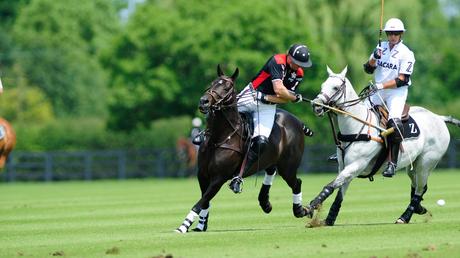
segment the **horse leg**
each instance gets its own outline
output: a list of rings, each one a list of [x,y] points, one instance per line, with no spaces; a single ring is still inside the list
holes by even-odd
[[[198,232],[203,232],[207,230],[208,223],[209,219],[209,215],[210,201],[206,202],[203,202],[201,209],[198,214],[199,218],[197,226],[192,230]],[[202,195],[203,196],[210,184],[209,178],[204,177],[199,174],[198,179],[199,179],[199,183]]]
[[[307,215],[307,209],[302,206],[302,195],[301,186],[302,182],[300,178],[297,178],[296,173],[297,168],[299,164],[295,164],[291,162],[291,164],[287,164],[279,165],[278,166],[279,173],[289,186],[292,190],[293,198],[293,213],[295,217],[299,218],[303,217]]]
[[[365,167],[368,161],[364,161],[360,162],[354,162],[344,167],[344,169],[340,171],[337,177],[331,182],[325,186],[323,188],[317,196],[312,200],[307,208],[307,214],[306,214],[309,218],[313,217],[314,210],[318,209],[318,208],[333,192],[336,189],[350,183]],[[342,167],[339,165],[339,169]]]
[[[345,193],[349,185],[348,183],[343,185],[342,185],[336,195],[336,197],[334,201],[329,210],[327,217],[325,221],[325,225],[329,226],[333,226],[334,225],[342,204]]]
[[[274,178],[276,174],[276,166],[273,166],[266,169],[265,176],[258,197],[259,204],[263,211],[267,214],[271,212],[272,208],[272,206],[269,200],[269,191],[273,182]]]
[[[215,196],[225,182],[225,180],[221,178],[213,178],[210,182],[204,193],[203,193],[201,198],[192,208],[186,217],[183,222],[175,231],[179,233],[186,233],[190,227],[193,223],[196,217],[201,215],[204,219],[200,219],[202,226],[197,227],[196,231],[207,231],[207,226],[209,215],[208,208],[209,210],[209,203],[211,199]],[[200,183],[200,187],[205,186],[207,182],[201,181],[199,176]]]
[[[423,200],[423,196],[426,192],[428,188],[427,185],[427,180],[431,170],[435,168],[435,164],[433,164],[427,168],[423,169],[424,166],[420,160],[416,165],[412,171],[407,168],[407,173],[411,180],[411,198],[410,202],[408,206],[401,216],[396,220],[395,224],[405,224],[409,223],[413,214],[417,214],[422,215],[427,213],[427,209],[421,205],[421,201]]]

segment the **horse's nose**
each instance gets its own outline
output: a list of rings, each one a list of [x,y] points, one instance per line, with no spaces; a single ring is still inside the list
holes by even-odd
[[[199,105],[203,107],[205,107],[209,105],[209,101],[208,98],[207,98],[203,96],[203,97],[200,98]]]

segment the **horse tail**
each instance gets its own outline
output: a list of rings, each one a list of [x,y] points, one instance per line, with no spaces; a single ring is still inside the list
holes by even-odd
[[[441,116],[441,117],[444,121],[446,123],[452,124],[458,126],[456,127],[460,127],[460,120],[452,117],[453,116]]]

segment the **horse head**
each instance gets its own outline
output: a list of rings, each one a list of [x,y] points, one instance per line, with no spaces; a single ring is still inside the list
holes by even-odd
[[[218,64],[217,69],[218,78],[212,82],[210,87],[206,90],[204,94],[200,99],[199,105],[199,109],[201,113],[206,114],[210,111],[220,110],[225,107],[234,106],[236,102],[236,92],[234,87],[234,83],[239,74],[239,70],[240,69],[236,68],[232,76],[225,76],[221,68]]]
[[[341,73],[335,74],[327,65],[327,70],[329,77],[322,83],[321,87],[321,91],[313,101],[313,107],[314,113],[318,116],[324,115],[324,107],[320,105],[315,105],[314,103],[324,104],[330,106],[335,106],[339,103],[344,102],[346,97],[346,90],[347,78],[346,80],[347,67],[344,68]]]

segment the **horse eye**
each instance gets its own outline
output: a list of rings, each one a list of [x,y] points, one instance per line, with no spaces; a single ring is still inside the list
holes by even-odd
[[[334,86],[333,89],[334,90],[336,91],[340,89],[339,88],[338,86]]]

